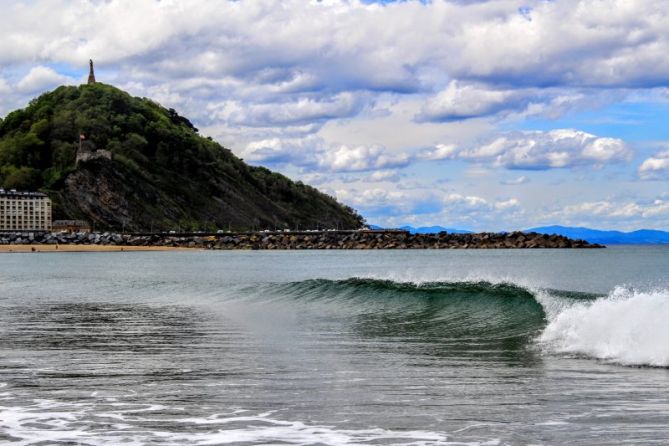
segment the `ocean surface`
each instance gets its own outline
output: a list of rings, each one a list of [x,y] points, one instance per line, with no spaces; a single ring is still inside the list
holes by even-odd
[[[667,445],[669,434],[669,246],[620,246],[602,250],[296,251],[0,254],[0,444],[17,445],[396,445]]]

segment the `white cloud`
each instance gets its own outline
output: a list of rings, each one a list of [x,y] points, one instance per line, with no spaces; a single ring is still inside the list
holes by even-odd
[[[657,228],[666,229],[669,224],[669,201],[665,198],[660,197],[653,199],[619,199],[611,198],[603,200],[582,202],[554,208],[542,216],[541,220],[549,224],[557,223],[566,225],[595,227],[601,229],[619,228],[623,230],[630,230],[642,228]]]
[[[396,182],[400,180],[400,176],[397,170],[380,170],[371,173],[366,179],[372,182]]]
[[[342,144],[331,145],[316,136],[298,139],[280,139],[276,138],[252,142],[247,145],[242,155],[247,161],[280,164],[291,164],[312,170],[316,169],[333,172],[345,172],[368,171],[408,166],[410,160],[409,156],[403,153],[395,154],[389,152],[381,146],[350,146]]]
[[[568,2],[529,1],[531,20],[518,10],[518,2],[511,0],[484,2],[400,2],[386,6],[368,5],[355,1],[304,2],[297,0],[278,2],[259,0],[244,2],[121,0],[102,2],[71,2],[63,0],[37,0],[26,6],[23,2],[6,5],[0,23],[4,36],[0,49],[1,63],[22,63],[33,60],[61,60],[81,64],[93,56],[106,63],[145,59],[172,74],[197,73],[213,75],[260,72],[268,68],[301,66],[306,85],[338,83],[343,89],[362,83],[367,88],[412,89],[445,73],[452,78],[524,84],[533,82],[572,85],[616,85],[661,84],[669,74],[667,12],[664,0],[611,1],[575,0]]]
[[[647,217],[651,217],[662,216],[669,217],[669,201],[657,199],[650,206],[646,206],[641,216]]]
[[[1,78],[0,79],[0,94],[6,94],[10,92],[11,90],[9,85],[5,79]]]
[[[615,138],[601,137],[577,130],[569,129],[557,129],[550,131],[521,131],[501,134],[471,147],[461,148],[447,144],[439,144],[432,148],[423,149],[417,152],[416,158],[420,160],[435,160],[456,159],[512,169],[540,170],[588,165],[598,167],[611,163],[626,161],[631,158],[632,153],[623,140]]]
[[[421,160],[440,160],[451,159],[455,158],[458,152],[456,146],[452,144],[438,144],[432,148],[427,148],[422,150],[417,153],[417,158]]]
[[[38,66],[33,68],[17,83],[17,87],[20,92],[27,93],[34,93],[48,90],[49,89],[62,84],[69,84],[73,82],[73,79],[60,74],[51,68],[43,66]]]
[[[479,82],[466,82],[452,80],[445,89],[426,99],[420,111],[414,118],[418,122],[451,122],[475,118],[518,119],[529,117],[541,117],[551,119],[556,119],[569,112],[576,109],[586,110],[596,108],[622,99],[630,93],[624,89],[613,90],[603,89],[560,87],[537,87],[529,88],[523,85],[502,88]]]
[[[599,167],[609,163],[625,161],[630,159],[631,151],[622,140],[614,138],[600,137],[581,131],[569,129],[559,129],[546,132],[542,131],[531,131],[508,133],[473,148],[463,150],[458,153],[457,158],[478,162],[489,163],[494,166],[516,169],[536,170],[571,167],[582,165],[589,165]]]
[[[560,129],[547,132],[536,131],[505,133],[475,147],[459,149],[453,145],[441,144],[434,147],[420,150],[411,156],[405,152],[392,152],[379,145],[363,145],[329,144],[317,137],[310,136],[303,138],[286,139],[276,138],[254,141],[248,144],[242,155],[247,160],[260,163],[291,164],[298,166],[337,172],[374,170],[405,167],[415,160],[461,160],[483,164],[474,170],[487,176],[491,173],[485,166],[513,169],[538,170],[584,166],[602,167],[607,164],[630,160],[632,152],[621,139],[600,137],[582,131],[567,129]],[[504,184],[522,184],[527,180],[524,176],[516,182]],[[470,169],[469,176],[475,172]]]
[[[669,179],[669,151],[663,151],[643,161],[638,170],[639,178],[646,180],[654,180]]]
[[[529,182],[529,178],[525,176],[521,176],[511,179],[502,180],[501,179],[500,184],[506,185],[510,185],[512,186],[525,184]]]
[[[351,116],[358,113],[362,106],[361,95],[356,96],[350,93],[342,93],[329,98],[316,98],[302,97],[289,101],[254,104],[246,104],[240,101],[231,101],[223,103],[218,110],[213,111],[214,116],[225,121],[229,124],[256,127],[298,125],[323,121]]]
[[[442,201],[436,194],[423,194],[402,190],[390,190],[380,187],[367,187],[360,189],[354,188],[339,188],[334,192],[337,198],[364,212],[368,219],[376,221],[393,217],[401,218],[405,216],[431,214],[440,212],[443,207]]]
[[[491,201],[478,196],[468,195],[464,195],[456,193],[452,193],[444,196],[442,200],[445,206],[443,212],[447,212],[451,214],[458,211],[472,219],[475,213],[479,218],[482,213],[490,213],[500,216],[499,212],[511,212],[520,209],[520,201],[514,198],[502,200]],[[491,217],[484,217],[487,220]]]
[[[655,85],[650,76],[665,80],[669,67],[662,48],[669,43],[665,9],[661,0],[593,4],[591,0],[575,0],[569,4],[531,0],[521,14],[515,0],[488,2],[398,2],[384,6],[366,4],[356,0],[319,2],[251,0],[245,2],[122,0],[99,2],[71,2],[64,0],[36,0],[6,5],[1,18],[0,64],[24,68],[33,64],[81,67],[84,73],[89,56],[95,59],[100,81],[132,86],[133,93],[158,99],[192,119],[201,129],[217,128],[216,136],[237,143],[237,150],[249,141],[290,136],[298,125],[303,133],[318,133],[326,122],[342,122],[370,111],[383,94],[400,103],[420,99],[422,103],[409,114],[399,106],[393,109],[393,128],[386,131],[400,142],[417,133],[417,125],[409,123],[418,115],[429,121],[453,120],[502,113],[555,115],[592,101],[602,85],[636,86]],[[389,137],[345,133],[349,127],[327,141],[339,141],[350,146],[379,144],[390,147]],[[450,130],[426,123],[421,131],[427,137]],[[434,139],[415,143],[420,146],[438,142]],[[626,57],[644,64],[624,64]],[[27,90],[31,83],[27,78],[22,84]],[[23,104],[33,96],[26,91]],[[425,95],[438,92],[425,102]]]
[[[596,202],[589,202],[572,205],[566,207],[564,213],[568,215],[582,215],[613,218],[628,219],[633,217],[648,218],[659,216],[665,216],[669,217],[669,201],[659,199],[648,202],[617,202],[605,200]]]
[[[460,74],[484,78],[504,78],[518,82],[529,78],[566,84],[633,85],[662,82],[659,73],[669,69],[669,63],[657,59],[665,44],[667,10],[662,1],[644,0],[632,2],[621,1],[603,2],[590,0],[567,2],[532,2],[531,22],[519,15],[514,17],[508,11],[509,2],[492,2],[497,8],[497,14],[493,14],[494,6],[488,7],[488,19],[474,24],[463,24],[457,39],[462,43],[462,49],[454,55]],[[650,64],[653,60],[658,64],[654,70]]]
[[[501,230],[500,225],[519,225],[516,220],[525,213],[518,199],[512,198],[491,200],[475,195],[441,191],[437,188],[426,186],[421,188],[396,190],[379,187],[356,188],[338,188],[335,192],[337,198],[361,210],[371,223],[378,223],[388,226],[396,226],[413,223],[426,224],[454,225],[463,228],[480,229],[494,227]]]
[[[491,206],[488,201],[483,198],[476,196],[466,196],[459,194],[453,193],[443,197],[444,204],[452,207],[463,208],[471,210],[490,210]]]
[[[456,81],[451,81],[447,88],[428,100],[419,115],[415,118],[419,121],[448,121],[490,115],[505,109],[516,108],[523,105],[518,104],[522,95],[510,90],[495,90],[475,85],[464,85]]]
[[[397,169],[389,169],[387,170],[361,171],[348,173],[344,175],[339,175],[336,180],[346,183],[395,183],[400,181],[401,175]],[[331,181],[335,181],[334,177]]]
[[[502,210],[512,209],[519,208],[520,204],[519,200],[518,200],[514,198],[503,201],[499,201],[499,202],[494,203],[495,209]]]
[[[360,146],[350,147],[346,145],[340,145],[326,150],[319,156],[319,165],[330,170],[337,171],[362,171],[406,166],[409,162],[409,157],[405,154],[390,154],[382,146]]]

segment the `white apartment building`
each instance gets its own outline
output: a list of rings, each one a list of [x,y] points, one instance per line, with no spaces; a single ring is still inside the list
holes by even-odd
[[[34,192],[18,192],[14,190],[7,191],[0,188],[0,232],[5,231],[50,231],[52,222],[52,212],[51,201],[46,194]]]

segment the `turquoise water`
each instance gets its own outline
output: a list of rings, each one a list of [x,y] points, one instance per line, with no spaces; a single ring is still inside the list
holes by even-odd
[[[0,256],[0,444],[33,444],[198,444],[403,444],[426,445],[449,444],[666,444],[669,427],[669,247],[627,247],[602,250],[185,252],[17,254]]]

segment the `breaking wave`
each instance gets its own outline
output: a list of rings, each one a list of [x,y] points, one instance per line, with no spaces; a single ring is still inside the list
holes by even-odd
[[[626,365],[662,367],[669,367],[669,293],[666,289],[645,292],[618,287],[607,295],[548,289],[536,289],[507,282],[496,283],[485,281],[425,282],[419,283],[363,278],[352,278],[343,280],[317,279],[291,283],[266,285],[262,292],[264,298],[270,296],[276,300],[297,300],[301,302],[316,302],[347,307],[347,311],[369,317],[363,318],[367,333],[383,330],[396,334],[418,334],[465,341],[463,348],[474,343],[514,339],[540,346],[543,351],[552,354],[583,356]]]
[[[568,307],[554,316],[539,337],[539,341],[547,350],[558,353],[581,355],[627,365],[669,367],[669,290],[661,290],[643,292],[621,288],[617,288],[607,296],[585,303],[579,303]]]

